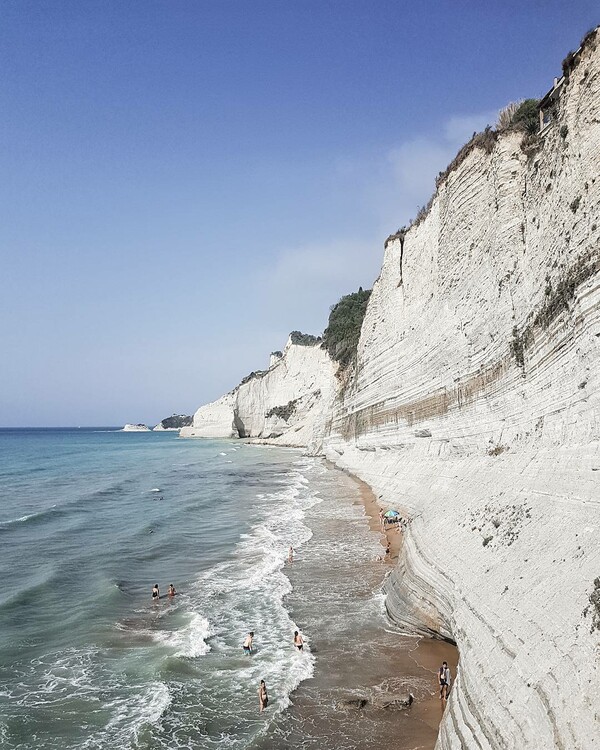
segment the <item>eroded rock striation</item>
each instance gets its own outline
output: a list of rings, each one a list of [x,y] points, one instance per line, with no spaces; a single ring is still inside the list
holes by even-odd
[[[384,505],[402,509],[410,518],[401,561],[386,583],[388,614],[405,628],[455,640],[461,653],[459,673],[440,727],[437,749],[600,748],[600,668],[600,208],[600,38],[589,34],[581,51],[568,61],[566,79],[552,98],[552,116],[537,140],[511,128],[478,142],[441,179],[430,207],[411,228],[387,239],[381,273],[369,299],[354,364],[344,373],[337,372],[320,345],[303,357],[289,343],[281,360],[214,404],[198,410],[192,429],[205,430],[223,414],[232,434],[268,437],[287,424],[284,443],[309,445],[370,484]],[[308,409],[311,389],[322,391],[318,408]],[[297,443],[289,439],[292,420],[298,419]]]

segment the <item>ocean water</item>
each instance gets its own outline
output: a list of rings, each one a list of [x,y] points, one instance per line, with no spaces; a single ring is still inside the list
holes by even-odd
[[[289,648],[295,625],[284,603],[291,585],[283,569],[290,543],[300,550],[312,535],[303,520],[306,510],[320,500],[311,492],[305,474],[314,462],[296,452],[215,441],[183,441],[174,433],[133,433],[84,429],[76,430],[0,430],[0,745],[4,748],[173,748],[248,747],[256,736],[268,730],[269,720],[288,705],[291,691],[314,671],[314,656]],[[267,719],[257,713],[257,689],[260,678],[266,679],[271,699]],[[256,655],[244,657],[240,643],[248,630],[256,631]],[[151,586],[158,581],[163,596],[157,604],[151,601]],[[179,592],[173,599],[164,596],[171,581]]]
[[[389,712],[347,712],[345,700],[366,695],[375,708],[381,697],[413,691],[419,699],[431,694],[433,676],[413,659],[416,642],[394,633],[386,620],[380,586],[386,571],[376,560],[382,549],[379,537],[370,530],[355,481],[298,451],[226,441],[180,440],[176,433],[127,433],[106,429],[0,430],[0,746],[3,750],[207,748],[270,750],[281,748],[360,748],[433,746],[437,721]],[[264,714],[258,713],[258,680],[266,679],[270,701]],[[255,655],[245,656],[240,645],[247,631],[255,631]],[[307,646],[302,654],[291,645],[294,629],[302,631]],[[158,581],[163,597],[153,603],[150,589]],[[286,562],[290,544],[297,550],[294,563]],[[177,597],[165,597],[169,582],[176,586]]]

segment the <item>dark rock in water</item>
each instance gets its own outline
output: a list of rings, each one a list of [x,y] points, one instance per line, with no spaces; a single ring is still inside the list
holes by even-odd
[[[368,699],[364,698],[357,698],[353,699],[348,699],[343,701],[343,705],[355,708],[361,709],[365,707],[368,703]]]
[[[381,708],[390,709],[407,708],[411,706],[414,701],[414,695],[409,693],[408,695],[386,698],[381,703]]]

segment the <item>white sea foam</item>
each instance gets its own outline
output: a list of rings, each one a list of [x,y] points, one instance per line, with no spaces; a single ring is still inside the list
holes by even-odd
[[[215,650],[225,658],[241,657],[241,643],[245,634],[251,630],[255,632],[256,655],[234,671],[224,672],[224,679],[232,679],[231,689],[238,693],[242,686],[258,683],[258,679],[265,679],[277,711],[282,710],[290,703],[290,695],[299,684],[314,673],[314,658],[310,652],[310,642],[308,637],[304,653],[293,648],[292,639],[294,630],[299,629],[290,617],[284,603],[285,596],[293,590],[285,570],[289,546],[299,549],[312,537],[312,532],[303,522],[306,510],[322,500],[309,492],[306,478],[299,469],[312,467],[313,463],[307,462],[284,474],[286,484],[273,493],[257,493],[254,512],[259,519],[247,533],[241,534],[232,560],[220,564],[200,576],[192,595],[195,600],[203,602],[202,611],[210,621],[213,635],[211,642]]]
[[[40,511],[24,515],[14,519],[10,519],[5,521],[0,521],[0,528],[7,527],[21,523],[25,523],[29,521],[49,515],[58,506],[54,504],[48,508],[44,509]]]
[[[151,636],[154,641],[164,644],[175,649],[174,656],[192,658],[202,656],[210,651],[210,645],[205,641],[212,633],[209,621],[203,616],[193,611],[190,617],[188,623],[184,626],[172,631],[152,631]]]
[[[90,648],[82,649],[72,648],[31,661],[25,668],[17,692],[9,696],[14,705],[20,703],[34,709],[38,706],[60,712],[64,706],[68,708],[74,701],[92,706],[96,711],[99,707],[110,712],[110,718],[103,728],[93,732],[77,747],[91,750],[100,747],[130,748],[144,726],[157,723],[171,702],[168,686],[159,680],[144,684],[138,684],[129,677],[104,668],[98,660],[99,650]],[[52,747],[61,747],[53,742]]]
[[[163,682],[156,681],[148,685],[143,689],[134,693],[127,699],[119,698],[105,705],[111,710],[111,717],[105,728],[88,739],[80,746],[86,750],[91,750],[100,747],[131,748],[133,742],[137,743],[141,730],[148,725],[157,724],[170,704],[172,699],[167,685]]]

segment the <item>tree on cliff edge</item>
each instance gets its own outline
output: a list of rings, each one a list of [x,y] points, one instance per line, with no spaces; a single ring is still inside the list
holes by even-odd
[[[357,292],[342,297],[331,309],[328,325],[323,334],[323,346],[328,352],[332,359],[339,362],[341,368],[345,369],[352,363],[355,358],[363,320],[365,315],[369,298],[372,290],[363,290],[361,286]]]

